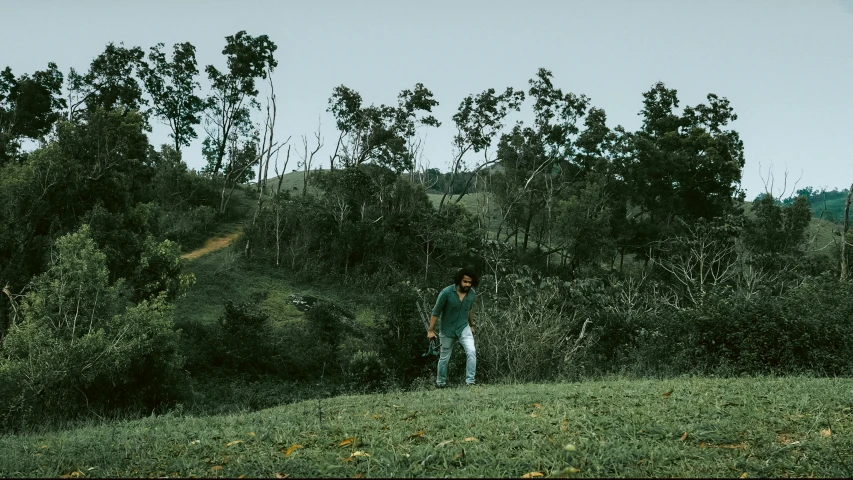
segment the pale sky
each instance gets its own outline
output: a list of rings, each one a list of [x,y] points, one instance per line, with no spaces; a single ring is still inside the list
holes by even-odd
[[[781,177],[789,171],[788,193],[799,177],[798,187],[848,188],[853,181],[853,154],[849,140],[853,135],[853,0],[647,0],[406,1],[402,0],[246,1],[0,0],[3,19],[0,31],[0,69],[10,66],[16,75],[42,69],[53,60],[66,75],[71,66],[82,72],[110,41],[147,49],[160,41],[168,45],[188,41],[195,45],[204,88],[203,67],[211,63],[222,69],[224,37],[245,29],[251,35],[267,34],[278,46],[275,85],[279,101],[278,138],[311,136],[320,118],[326,145],[318,154],[325,167],[337,136],[332,116],[325,111],[334,86],[343,84],[360,92],[366,103],[395,104],[398,92],[422,81],[440,103],[434,114],[443,124],[439,129],[425,129],[425,155],[431,166],[447,170],[451,156],[452,116],[464,96],[492,87],[500,91],[510,86],[527,90],[527,82],[541,66],[554,72],[554,83],[565,92],[588,95],[593,106],[605,109],[610,128],[620,124],[632,131],[641,125],[642,93],[659,81],[677,90],[682,107],[703,102],[709,92],[729,99],[739,119],[730,126],[742,135],[746,160],[742,184],[750,200],[765,189],[761,179],[771,165],[776,179],[775,194],[781,194]],[[198,127],[199,137],[183,156],[191,168],[202,168],[201,146],[204,130]],[[156,123],[149,140],[156,145],[169,142],[167,127]],[[288,171],[297,167],[292,157]]]

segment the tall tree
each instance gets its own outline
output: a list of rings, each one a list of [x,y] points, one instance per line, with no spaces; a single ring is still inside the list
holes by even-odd
[[[255,37],[241,31],[234,35],[226,37],[226,45],[222,51],[226,58],[227,70],[221,71],[212,65],[205,66],[205,71],[211,84],[212,92],[206,99],[207,137],[204,142],[204,149],[208,163],[207,170],[214,174],[218,173],[223,167],[223,162],[229,147],[233,143],[232,136],[251,132],[251,108],[261,108],[256,99],[258,92],[256,85],[257,79],[266,79],[278,64],[274,57],[277,46],[265,35]]]
[[[474,173],[495,161],[488,158],[488,150],[494,138],[503,128],[503,121],[511,110],[518,111],[524,99],[524,91],[516,91],[509,87],[502,93],[496,95],[494,87],[475,95],[469,95],[463,99],[452,118],[457,127],[457,132],[453,139],[454,155],[451,163],[450,178],[439,205],[439,210],[442,209],[448,196],[452,195],[454,184],[458,178],[459,173],[465,168],[463,161],[465,154],[472,150],[476,153],[483,151],[485,157],[483,162],[473,169]],[[466,194],[464,190],[457,199],[457,203]]]
[[[672,220],[677,216],[689,223],[698,218],[710,219],[721,217],[728,213],[737,213],[743,194],[739,187],[742,169],[744,165],[743,144],[736,131],[723,129],[737,118],[727,99],[711,94],[707,96],[708,103],[686,108],[680,115],[675,111],[679,104],[676,90],[667,88],[663,83],[657,83],[652,89],[644,93],[643,121],[640,129],[625,138],[628,147],[618,159],[618,174],[624,181],[631,208],[632,250],[645,255],[656,241],[676,232],[681,224]]]
[[[438,103],[433,97],[432,92],[419,82],[412,90],[404,89],[398,96],[398,106],[375,105],[363,106],[361,94],[343,85],[336,87],[329,101],[328,111],[335,115],[339,136],[335,150],[330,158],[333,169],[337,160],[344,168],[370,163],[374,163],[388,167],[399,173],[403,171],[411,170],[414,166],[414,153],[408,148],[410,140],[415,136],[417,126],[424,125],[436,127],[441,124],[432,115],[428,115]]]
[[[196,78],[198,71],[194,46],[188,42],[174,44],[171,62],[167,59],[163,49],[165,44],[159,43],[153,47],[148,55],[149,63],[142,63],[140,74],[147,90],[153,101],[152,112],[168,124],[172,132],[170,135],[174,141],[175,150],[180,152],[182,146],[189,146],[192,139],[198,138],[194,126],[200,124],[200,115],[204,107],[204,102],[194,93],[201,87]]]
[[[55,122],[61,116],[60,111],[66,107],[65,100],[60,96],[63,77],[56,64],[51,62],[46,70],[35,72],[31,75],[22,75],[16,78],[9,67],[0,72],[0,166],[18,155],[21,139],[39,139],[48,134]]]
[[[841,242],[841,280],[846,280],[849,274],[848,269],[848,255],[847,248],[849,241],[847,235],[849,227],[850,207],[851,203],[853,203],[853,185],[851,185],[846,198],[844,211],[843,226],[841,234],[842,239]]]
[[[80,75],[72,68],[68,76],[69,98],[69,120],[76,120],[86,112],[91,113],[100,107],[108,111],[119,107],[125,110],[137,110],[142,114],[147,126],[147,112],[142,108],[148,103],[143,97],[143,92],[135,74],[139,70],[144,53],[140,47],[125,48],[122,42],[117,46],[111,41],[102,53],[91,62],[89,70],[86,74]]]

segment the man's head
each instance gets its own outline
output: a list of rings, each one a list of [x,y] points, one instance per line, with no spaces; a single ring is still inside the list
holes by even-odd
[[[456,286],[461,292],[466,293],[470,290],[471,287],[476,287],[478,282],[478,277],[472,268],[462,268],[456,273],[454,280]]]

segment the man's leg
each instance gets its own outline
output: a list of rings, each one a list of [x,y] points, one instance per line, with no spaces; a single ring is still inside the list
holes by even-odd
[[[470,385],[475,384],[476,362],[476,351],[473,334],[471,331],[470,326],[465,326],[460,335],[460,343],[465,351],[466,355],[466,383]]]
[[[453,346],[456,340],[455,336],[447,335],[439,332],[439,337],[441,346],[437,369],[436,385],[440,387],[446,386],[447,382],[447,372],[449,360],[453,349]]]

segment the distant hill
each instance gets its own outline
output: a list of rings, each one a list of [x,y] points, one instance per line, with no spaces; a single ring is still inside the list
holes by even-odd
[[[287,190],[291,191],[291,193],[300,192],[303,188],[304,172],[295,170],[282,176],[282,191]],[[278,183],[279,176],[272,177],[268,177],[267,181],[267,185],[271,188],[275,189]],[[251,183],[256,186],[257,182]]]
[[[810,187],[806,187],[797,191],[796,194],[782,200],[781,203],[787,205],[793,204],[797,197],[804,194],[810,203],[812,212],[815,218],[819,218],[825,221],[837,224],[843,224],[844,216],[844,211],[848,190],[846,189],[840,191],[836,189],[830,191],[824,190],[815,190]],[[761,198],[762,193],[756,199]]]
[[[846,200],[846,190],[844,190],[845,196],[825,200],[821,197],[810,197],[810,201],[812,208],[813,215],[817,218],[821,218],[827,221],[839,224],[843,224],[844,211]]]

